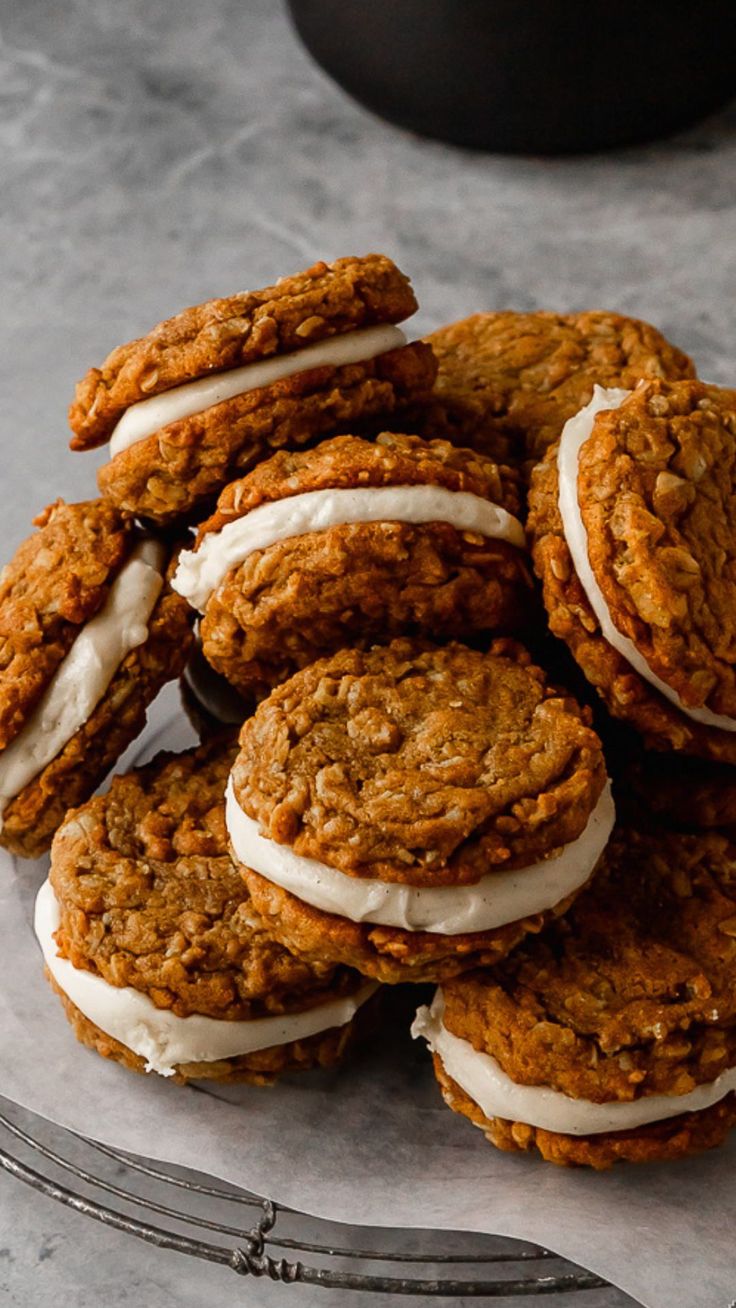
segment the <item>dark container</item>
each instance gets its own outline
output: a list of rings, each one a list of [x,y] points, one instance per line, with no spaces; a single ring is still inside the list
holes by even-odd
[[[355,99],[389,121],[427,136],[487,150],[534,153],[591,151],[646,140],[674,131],[718,108],[736,94],[736,0],[287,0],[296,29],[315,60]]]

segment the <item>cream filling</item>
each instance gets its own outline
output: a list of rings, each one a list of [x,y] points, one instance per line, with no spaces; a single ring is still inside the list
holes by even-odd
[[[635,671],[689,718],[705,725],[728,731],[736,731],[736,719],[715,713],[709,709],[688,707],[674,690],[655,673],[634,643],[615,626],[608,605],[595,577],[589,558],[587,533],[581,514],[578,496],[578,475],[580,450],[592,433],[595,416],[601,411],[618,408],[632,392],[626,390],[595,387],[592,400],[564,425],[558,451],[559,507],[566,541],[579,579],[606,641],[623,656]]]
[[[130,651],[146,641],[148,633],[147,624],[162,588],[166,553],[162,545],[149,538],[137,545],[113,582],[103,607],[83,627],[21,731],[0,754],[0,830],[3,810],[60,752],[86,721],[105,693],[119,666]]]
[[[682,1095],[647,1094],[635,1100],[600,1103],[570,1097],[562,1092],[543,1086],[517,1084],[506,1074],[493,1056],[475,1050],[471,1043],[450,1033],[443,1023],[444,1001],[442,992],[438,989],[431,1007],[420,1007],[410,1032],[414,1038],[424,1037],[430,1049],[438,1055],[447,1073],[478,1106],[487,1118],[499,1118],[571,1136],[581,1136],[632,1129],[686,1113],[708,1108],[736,1089],[736,1068],[729,1069],[714,1080]]]
[[[261,836],[258,823],[246,815],[238,804],[230,778],[226,793],[226,821],[233,849],[238,861],[317,909],[349,919],[413,931],[452,935],[490,930],[552,908],[588,880],[608,840],[614,822],[615,812],[609,784],[605,787],[583,833],[554,856],[530,866],[516,870],[495,872],[470,885],[423,888],[348,875],[316,860],[295,854],[291,848]]]
[[[383,324],[337,335],[290,353],[277,355],[193,381],[135,403],[126,410],[114,428],[110,441],[110,456],[114,457],[127,448],[175,422],[190,417],[226,400],[276,383],[291,376],[324,366],[342,367],[367,360],[407,344],[405,333],[394,324]]]
[[[469,492],[460,492],[434,485],[399,485],[386,487],[334,488],[307,492],[258,506],[242,517],[228,523],[218,532],[207,533],[198,550],[182,552],[172,586],[195,607],[203,611],[210,596],[231,569],[240,564],[254,551],[262,550],[279,541],[339,525],[389,521],[416,524],[443,522],[462,532],[477,533],[485,537],[502,539],[519,548],[525,546],[525,534],[521,523],[503,508]]]
[[[352,995],[330,999],[309,1010],[243,1021],[231,1021],[194,1014],[184,1018],[156,1006],[147,995],[130,987],[115,987],[100,976],[74,966],[66,959],[59,957],[53,936],[60,923],[59,906],[49,880],[42,885],[36,900],[34,926],[46,965],[58,986],[84,1016],[104,1032],[146,1060],[146,1070],[170,1077],[178,1065],[234,1058],[256,1051],[304,1039],[320,1032],[346,1025],[378,987],[377,983],[368,982]]]

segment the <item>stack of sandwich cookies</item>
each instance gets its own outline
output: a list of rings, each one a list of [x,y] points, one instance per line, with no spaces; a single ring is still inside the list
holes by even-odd
[[[198,1078],[268,1083],[287,1071],[336,1064],[344,1055],[377,987],[346,968],[297,960],[273,940],[252,906],[246,889],[227,852],[223,795],[234,746],[214,741],[180,756],[162,755],[146,767],[114,779],[110,791],[69,814],[54,840],[50,878],[38,894],[35,929],[44,954],[47,975],[79,1040],[99,1053],[137,1071],[151,1071],[182,1081]]]
[[[75,450],[110,444],[97,501],[50,507],[0,578],[0,845],[32,857],[53,843],[51,874],[38,896],[35,923],[48,977],[80,1042],[127,1067],[183,1081],[205,1078],[266,1084],[293,1070],[336,1065],[371,1017],[381,982],[440,982],[433,1004],[418,1015],[446,1101],[504,1150],[537,1150],[551,1161],[606,1167],[618,1159],[672,1159],[720,1142],[736,1119],[736,873],[736,590],[735,523],[736,393],[698,382],[691,361],[648,324],[612,313],[480,313],[410,344],[399,325],[418,307],[408,279],[383,255],[324,262],[266,288],[191,307],[113,353],[80,382],[69,414]],[[90,796],[145,723],[146,708],[165,681],[180,677],[183,703],[204,744],[114,779],[107,795]],[[552,635],[547,632],[528,571],[524,523],[527,473],[536,461],[528,525]],[[576,680],[554,688],[546,641],[574,666]],[[617,832],[604,753],[592,721],[599,721],[624,819]],[[174,537],[205,518],[192,548],[179,554]],[[537,642],[546,675],[507,633]]]
[[[677,1158],[721,1143],[736,1120],[736,865],[733,846],[720,834],[680,835],[620,829],[612,837],[596,878],[563,918],[495,968],[451,980],[438,991],[431,1008],[419,1010],[413,1033],[426,1039],[433,1051],[436,1074],[448,1105],[473,1121],[499,1149],[538,1150],[547,1161],[604,1168],[621,1159],[644,1162]]]
[[[594,384],[632,388],[640,379],[678,379],[696,376],[691,360],[646,322],[609,312],[596,311],[565,315],[546,312],[520,313],[510,311],[478,314],[441,328],[426,337],[438,361],[438,376],[430,399],[417,407],[415,429],[493,453],[494,457],[537,461],[558,438],[565,422],[591,399]]]
[[[598,389],[590,404],[566,424],[558,447],[535,469],[530,497],[530,527],[551,630],[565,640],[589,681],[596,687],[611,712],[637,729],[648,747],[677,750],[728,763],[736,763],[736,508],[732,491],[736,453],[736,393],[694,381],[641,383],[633,392]]]
[[[279,447],[298,447],[313,439],[395,411],[430,391],[436,368],[430,347],[420,342],[409,344],[397,324],[415,312],[416,301],[408,280],[385,255],[372,255],[319,264],[262,290],[246,292],[193,307],[164,322],[146,336],[117,348],[79,383],[69,414],[73,449],[84,450],[109,442],[111,458],[99,473],[100,490],[123,511],[163,523],[190,516],[218,494],[227,482]]]
[[[172,549],[138,531],[105,502],[97,500],[67,505],[59,500],[36,519],[37,531],[23,543],[0,577],[0,843],[12,852],[34,858],[45,850],[68,808],[87,799],[145,724],[147,708],[163,684],[181,674],[191,643],[191,614],[183,600],[171,591],[166,578]]]
[[[500,641],[486,654],[454,644],[441,649],[404,639],[368,651],[346,650],[304,669],[271,693],[244,726],[228,789],[226,811],[231,845],[255,905],[276,937],[302,958],[339,961],[386,982],[436,980],[503,957],[528,934],[565,910],[592,875],[614,822],[600,743],[576,703],[554,691],[518,645]]]
[[[244,696],[261,695],[303,665],[341,647],[415,633],[447,638],[515,628],[528,613],[531,591],[515,475],[482,456],[443,442],[384,432],[374,443],[354,436],[334,437],[308,452],[278,454],[223,491],[215,515],[201,526],[195,551],[183,552],[173,586],[204,614],[200,629],[204,655]]]

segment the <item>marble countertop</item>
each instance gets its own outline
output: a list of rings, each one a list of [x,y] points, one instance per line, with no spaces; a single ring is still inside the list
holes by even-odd
[[[352,103],[310,64],[274,0],[177,0],[58,0],[27,0],[0,10],[0,150],[2,162],[0,269],[0,436],[5,557],[28,532],[31,517],[50,499],[93,494],[95,456],[69,454],[64,414],[76,379],[114,345],[140,333],[177,307],[239,288],[258,286],[320,258],[375,249],[387,251],[412,275],[421,304],[418,326],[424,330],[481,308],[611,308],[649,319],[694,356],[702,375],[717,381],[733,381],[736,244],[733,239],[736,115],[734,108],[665,143],[605,156],[550,160],[476,155],[415,138],[377,121]],[[233,1283],[227,1273],[149,1249],[95,1225],[3,1177],[0,1181],[0,1286],[9,1305],[28,1305],[56,1298],[71,1305],[210,1305],[333,1302],[328,1294]],[[578,1308],[621,1308],[633,1302],[612,1291],[576,1297]]]

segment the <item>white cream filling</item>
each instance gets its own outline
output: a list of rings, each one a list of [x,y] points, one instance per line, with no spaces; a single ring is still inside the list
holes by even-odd
[[[609,784],[605,787],[583,833],[555,856],[518,870],[493,872],[474,884],[425,888],[349,876],[316,860],[295,854],[291,848],[261,836],[258,824],[244,813],[237,801],[230,778],[226,793],[226,821],[233,849],[238,861],[317,909],[349,919],[413,931],[452,935],[490,930],[553,907],[588,880],[611,834],[615,812]]]
[[[493,1056],[474,1050],[471,1043],[450,1033],[443,1024],[444,998],[439,989],[431,1006],[419,1008],[411,1030],[414,1038],[424,1038],[432,1051],[438,1054],[447,1073],[480,1108],[486,1117],[518,1122],[542,1129],[573,1136],[579,1136],[632,1129],[686,1113],[708,1108],[736,1089],[736,1067],[724,1072],[715,1081],[703,1084],[682,1095],[651,1094],[629,1102],[617,1101],[597,1103],[584,1099],[576,1099],[549,1087],[517,1084],[507,1075]]]
[[[34,926],[46,965],[58,986],[85,1017],[107,1034],[146,1060],[146,1069],[169,1077],[180,1064],[210,1062],[231,1058],[309,1037],[323,1031],[346,1025],[378,987],[377,983],[368,982],[352,995],[334,998],[306,1011],[241,1021],[231,1021],[194,1014],[184,1018],[156,1006],[147,995],[130,987],[115,987],[100,976],[73,966],[69,960],[59,957],[53,936],[60,923],[59,907],[51,883],[47,880],[40,889],[36,900]]]
[[[559,507],[566,541],[580,582],[607,642],[623,656],[636,672],[688,717],[705,725],[728,731],[736,731],[736,719],[715,713],[707,708],[694,708],[686,706],[678,694],[654,672],[634,643],[615,626],[608,605],[595,577],[589,560],[587,532],[581,514],[578,496],[578,475],[580,451],[592,433],[595,416],[600,411],[618,408],[631,393],[627,390],[603,388],[595,385],[592,400],[564,425],[558,451]]]
[[[503,539],[519,549],[525,546],[525,532],[520,522],[503,508],[469,492],[460,492],[434,485],[398,485],[382,487],[335,488],[312,491],[260,505],[243,516],[227,524],[218,532],[207,533],[198,550],[182,552],[172,586],[195,607],[203,611],[210,596],[231,569],[241,563],[254,551],[265,549],[276,542],[339,525],[388,521],[416,524],[443,522],[462,532],[477,533],[485,537]]]
[[[84,625],[35,708],[17,736],[0,754],[0,830],[3,810],[60,752],[76,732],[81,728],[104,695],[119,666],[130,651],[146,641],[148,633],[147,624],[162,588],[166,552],[160,543],[147,539],[137,545],[113,582],[103,607]]]
[[[383,324],[337,335],[287,354],[277,355],[190,382],[135,403],[126,410],[114,428],[110,442],[110,456],[114,457],[125,449],[173,423],[194,415],[231,398],[272,385],[288,377],[324,366],[342,367],[367,360],[407,344],[404,332],[394,324]]]

